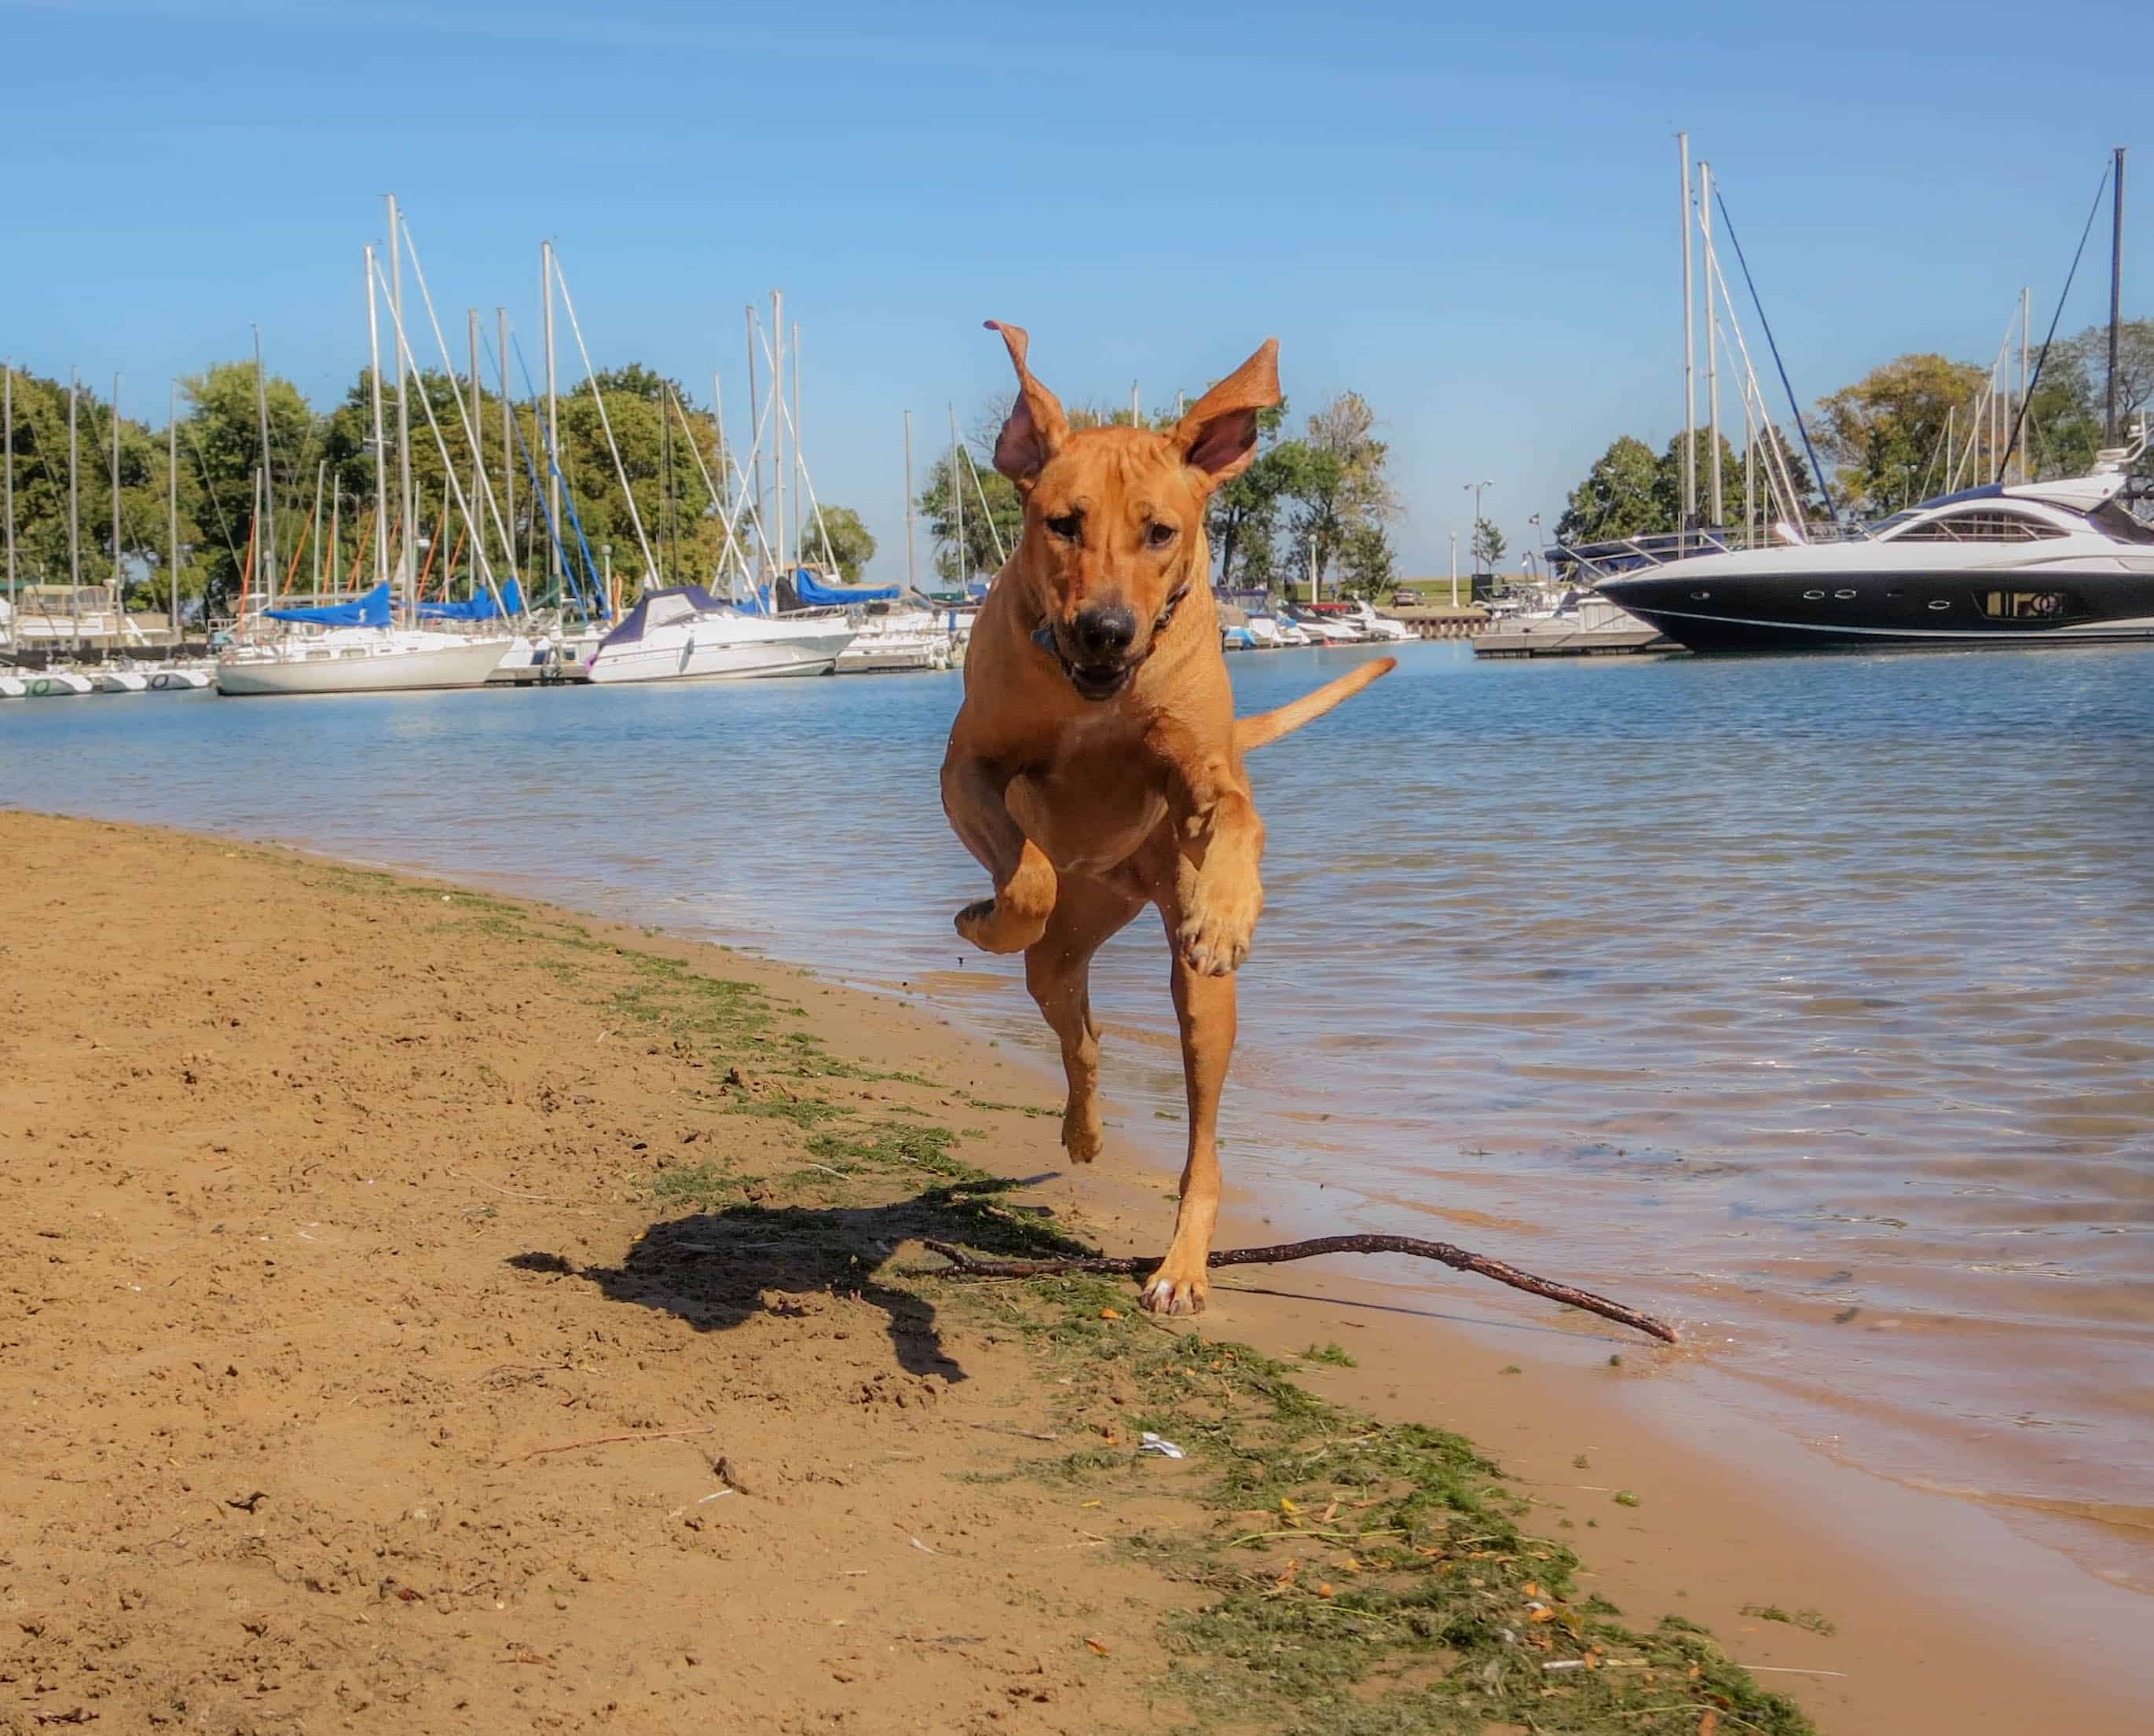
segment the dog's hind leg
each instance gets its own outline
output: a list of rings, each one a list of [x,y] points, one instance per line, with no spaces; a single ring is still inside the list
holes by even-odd
[[[1023,951],[1041,939],[1056,902],[1058,876],[1048,857],[1023,832],[1008,809],[1000,784],[981,761],[957,757],[953,751],[942,768],[942,786],[945,810],[957,836],[993,879],[995,896],[965,906],[954,919],[957,932],[983,950],[1000,954]]]
[[[1128,923],[1142,907],[1143,900],[1097,881],[1072,875],[1061,879],[1056,905],[1044,936],[1026,953],[1027,984],[1041,1012],[1059,1039],[1068,1088],[1062,1141],[1073,1162],[1091,1162],[1101,1150],[1101,1125],[1097,1098],[1099,1034],[1089,1006],[1089,967],[1099,946]]]
[[[1207,1266],[1216,1223],[1221,1183],[1216,1139],[1218,1108],[1237,1030],[1236,983],[1233,976],[1205,974],[1190,966],[1177,951],[1172,964],[1173,999],[1180,1029],[1187,1109],[1187,1151],[1174,1233],[1166,1257],[1143,1286],[1142,1305],[1154,1313],[1190,1314],[1203,1311],[1208,1290]],[[1171,906],[1162,909],[1171,942],[1178,932],[1181,914]]]

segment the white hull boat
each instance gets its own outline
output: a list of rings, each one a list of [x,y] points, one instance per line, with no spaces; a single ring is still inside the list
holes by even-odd
[[[188,667],[160,669],[151,671],[146,677],[149,689],[153,692],[201,691],[208,689],[212,684],[212,674],[207,669]]]
[[[411,630],[337,627],[320,635],[236,647],[220,656],[216,667],[216,688],[224,695],[255,696],[417,691],[482,686],[509,646],[509,636],[480,637]]]
[[[940,625],[937,616],[927,610],[912,610],[900,614],[870,616],[859,634],[837,659],[837,674],[946,670],[952,662],[952,636]]]
[[[100,671],[94,680],[97,692],[110,693],[143,693],[149,690],[149,678],[137,671],[122,669],[109,669]]]
[[[21,677],[25,697],[70,697],[89,694],[94,691],[94,684],[88,677],[70,671],[48,671],[37,674]]]
[[[830,674],[857,634],[842,614],[763,616],[722,604],[698,585],[649,591],[600,643],[587,665],[590,681],[598,684],[670,680],[761,678]]]

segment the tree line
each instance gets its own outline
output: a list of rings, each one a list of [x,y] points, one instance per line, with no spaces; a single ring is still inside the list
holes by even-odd
[[[1304,420],[1300,433],[1289,433],[1290,414],[1285,403],[1259,415],[1259,450],[1249,467],[1212,495],[1207,523],[1215,586],[1254,590],[1283,589],[1316,580],[1327,590],[1375,596],[1393,580],[1396,560],[1387,528],[1401,509],[1387,474],[1388,444],[1375,437],[1375,412],[1360,395],[1348,391]],[[944,585],[955,588],[993,576],[1013,552],[1023,526],[1022,501],[1014,485],[993,469],[991,454],[1008,406],[999,398],[984,410],[969,434],[932,462],[915,504],[937,543],[933,570]],[[1069,408],[1071,428],[1132,425],[1132,412],[1092,406]],[[1177,421],[1175,412],[1162,411],[1143,424],[1163,433]]]
[[[183,615],[204,620],[232,616],[242,591],[263,588],[264,551],[275,550],[279,595],[345,593],[370,585],[385,528],[378,522],[370,374],[363,370],[339,404],[318,414],[290,381],[272,375],[261,385],[268,430],[268,504],[262,503],[263,441],[254,363],[219,362],[180,381],[176,421],[127,416],[86,386],[76,391],[75,566],[84,584],[118,582],[130,607],[165,608],[172,593],[168,453],[176,443],[178,583]],[[477,534],[498,585],[513,567],[533,605],[559,602],[553,540],[565,546],[574,588],[610,555],[631,601],[647,568],[660,583],[707,583],[732,557],[718,495],[732,508],[738,488],[717,419],[679,383],[632,363],[594,375],[558,398],[559,463],[567,497],[557,526],[544,507],[549,452],[543,401],[513,401],[505,427],[499,393],[478,386],[477,438],[495,505],[513,499],[500,528],[477,488],[465,423],[472,403],[472,383],[441,370],[409,376],[410,462],[417,506],[410,544],[428,595],[462,595],[477,579]],[[15,535],[21,582],[64,585],[69,578],[69,384],[19,371],[13,375]],[[850,582],[875,551],[875,541],[855,511],[824,503],[818,518],[804,510],[791,545]],[[394,380],[383,379],[389,549],[402,546]],[[732,513],[732,547],[760,570],[771,554],[751,512]],[[448,467],[481,523],[474,534],[447,483]],[[118,539],[115,544],[112,452],[118,434]],[[606,433],[620,454],[618,475]]]
[[[2108,329],[2095,326],[2054,345],[2020,416],[2010,391],[1992,393],[1989,369],[1930,353],[1901,355],[1818,401],[1805,426],[1820,462],[1829,467],[1834,507],[1855,518],[1879,518],[1951,489],[1993,480],[2009,454],[2010,476],[2050,477],[2085,474],[2104,442]],[[1683,521],[1682,437],[1679,433],[1660,454],[1627,434],[1614,441],[1570,495],[1557,535],[1572,544],[1675,532]],[[1759,431],[1743,454],[1721,437],[1725,521],[1766,523],[1784,515],[1789,503],[1774,497],[1762,477],[1775,465],[1793,483],[1798,518],[1823,517],[1827,511],[1803,442],[1793,431]],[[2154,406],[2154,320],[2136,320],[2121,326],[2116,398],[2121,420]],[[1709,434],[1697,433],[1697,520],[1708,518]],[[2141,457],[2141,472],[2154,476],[2154,457]]]

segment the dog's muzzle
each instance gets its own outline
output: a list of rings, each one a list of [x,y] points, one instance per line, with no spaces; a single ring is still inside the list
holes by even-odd
[[[1096,702],[1110,699],[1125,689],[1171,620],[1188,589],[1186,585],[1171,595],[1155,620],[1144,651],[1129,656],[1134,624],[1125,611],[1101,611],[1095,615],[1080,615],[1071,625],[1071,636],[1076,642],[1076,655],[1067,651],[1053,621],[1044,622],[1031,635],[1033,641],[1054,659],[1080,697]]]

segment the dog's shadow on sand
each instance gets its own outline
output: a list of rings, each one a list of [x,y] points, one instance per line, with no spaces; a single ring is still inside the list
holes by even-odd
[[[962,1381],[965,1371],[943,1349],[934,1305],[911,1289],[881,1276],[901,1243],[923,1238],[947,1241],[992,1254],[1036,1258],[1094,1251],[1055,1229],[1040,1208],[1008,1203],[1000,1197],[1050,1177],[1018,1180],[981,1180],[934,1186],[907,1198],[869,1207],[729,1205],[652,1223],[618,1266],[579,1265],[555,1253],[532,1251],[511,1257],[506,1264],[523,1272],[576,1278],[596,1285],[607,1298],[671,1313],[702,1330],[725,1330],[764,1315],[799,1318],[809,1311],[800,1298],[831,1295],[866,1301],[882,1310],[898,1362],[906,1372]]]

